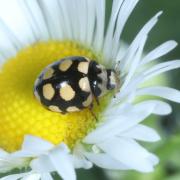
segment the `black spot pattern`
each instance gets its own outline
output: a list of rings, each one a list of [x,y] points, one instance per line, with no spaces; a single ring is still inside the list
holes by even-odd
[[[87,58],[76,56],[74,57],[69,57],[56,62],[48,66],[49,69],[51,67],[54,71],[52,78],[46,79],[44,81],[43,77],[47,68],[40,74],[38,83],[35,85],[35,89],[34,90],[39,94],[41,102],[44,106],[48,108],[51,105],[58,106],[65,114],[68,107],[74,106],[80,109],[83,109],[84,107],[82,104],[87,98],[91,92],[83,92],[79,86],[79,80],[84,77],[87,77],[87,75],[78,71],[77,69],[80,62],[88,62]],[[72,100],[68,101],[66,101],[60,97],[60,93],[59,93],[61,86],[63,82],[65,82],[70,85],[75,92],[75,96]],[[43,85],[50,83],[51,83],[55,91],[55,93],[54,97],[50,100],[45,99],[43,96]],[[64,72],[59,70],[59,64],[68,59],[71,59],[73,63],[72,64],[70,68],[66,71]]]
[[[35,84],[34,91],[39,95],[41,103],[47,108],[52,105],[59,107],[59,108],[63,113],[67,113],[67,108],[70,107],[74,106],[78,108],[79,109],[88,108],[83,106],[83,102],[87,100],[88,97],[91,93],[97,100],[97,97],[101,94],[101,90],[98,86],[98,84],[102,83],[103,80],[99,77],[97,76],[102,72],[101,68],[97,67],[98,63],[94,61],[88,61],[85,57],[79,56],[71,56],[73,57],[68,57],[49,65],[48,67],[44,69],[40,75],[39,75],[37,83]],[[69,101],[64,101],[66,100],[62,99],[59,92],[61,87],[64,82],[71,86],[71,87],[75,92],[75,97]],[[55,93],[54,97],[50,100],[45,99],[43,95],[43,85],[50,83],[54,89]],[[87,77],[89,81],[91,91],[89,92],[82,91],[82,90],[79,86],[79,79],[86,77]],[[89,62],[89,65],[88,74],[84,74],[84,73],[78,71],[78,64],[82,62]],[[68,60],[72,60],[72,64],[66,71],[62,71],[59,69],[59,65],[64,61]],[[54,71],[53,76],[48,79],[43,79],[44,74],[45,74],[48,69],[48,68],[52,68]]]

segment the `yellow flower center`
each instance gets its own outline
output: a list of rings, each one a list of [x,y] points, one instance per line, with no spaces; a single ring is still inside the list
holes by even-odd
[[[71,113],[64,115],[46,110],[35,98],[33,94],[33,88],[35,80],[41,71],[49,64],[57,60],[67,56],[79,55],[80,56],[85,56],[92,59],[98,59],[98,57],[90,50],[76,43],[70,42],[69,41],[59,42],[50,41],[50,42],[37,43],[20,51],[16,56],[6,61],[1,70],[0,75],[0,147],[10,152],[20,149],[24,136],[28,134],[40,137],[53,143],[58,144],[64,141],[70,148],[74,145],[76,141],[82,139],[96,124],[96,120],[88,109],[75,113]],[[97,117],[99,113],[103,110],[109,98],[109,96],[100,100],[100,106],[95,105],[93,110]]]

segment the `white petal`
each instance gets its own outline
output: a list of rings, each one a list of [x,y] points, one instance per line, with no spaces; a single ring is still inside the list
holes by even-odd
[[[42,155],[36,159],[32,160],[30,164],[31,169],[36,172],[42,173],[46,173],[55,171],[55,169],[52,164],[48,156],[49,155]]]
[[[157,165],[159,162],[159,160],[157,156],[153,154],[150,153],[149,157],[148,155],[148,160],[150,160],[153,165]]]
[[[73,1],[67,0],[66,1],[62,0],[64,2],[60,2],[60,0],[56,0],[57,2],[57,7],[59,10],[57,18],[58,21],[59,19],[60,28],[63,34],[62,39],[69,39],[69,35],[71,34],[73,40],[79,40],[79,21],[78,8],[76,0]],[[70,12],[69,14],[68,12],[68,16],[67,15],[64,19],[64,10]],[[72,29],[67,30],[67,27],[69,27]],[[47,2],[51,4],[51,2],[47,0]],[[71,6],[68,6],[68,4],[71,4]],[[67,18],[68,18],[68,22],[66,22]],[[73,30],[72,32],[70,31]],[[48,6],[47,7],[48,9]],[[52,13],[53,15],[53,12]],[[75,18],[72,18],[73,17]]]
[[[41,175],[40,174],[34,173],[35,174],[28,175],[22,178],[22,180],[41,180]]]
[[[49,143],[49,142],[37,137],[29,135],[26,135],[24,139],[24,141],[22,147],[23,150],[26,150],[31,151],[29,150],[36,151],[46,151],[52,148],[53,147],[55,146],[51,143]]]
[[[141,57],[143,52],[144,47],[147,39],[147,36],[143,37],[145,38],[142,37],[142,39],[139,43],[138,47],[136,48],[138,48],[134,55],[134,58],[129,68],[129,71],[127,75],[121,88],[121,91],[123,91],[123,89],[127,86],[131,79],[134,75],[139,66]]]
[[[148,34],[155,25],[157,23],[158,19],[158,17],[163,13],[161,12],[158,13],[147,22],[137,35],[129,47],[125,55],[124,56],[123,58],[122,56],[121,63],[121,68],[120,68],[123,73],[126,71],[127,71],[129,64],[132,63],[134,56],[134,55],[136,51],[139,46],[140,43],[138,42],[142,41],[142,38],[148,35]],[[121,56],[118,53],[117,57]]]
[[[103,0],[99,0],[97,1],[96,2],[96,26],[94,36],[94,45],[93,43],[94,48],[97,52],[101,52],[104,39],[105,21],[105,1]]]
[[[18,41],[17,42],[16,44],[18,48],[18,49],[28,45],[34,42],[35,40],[35,38],[32,30],[30,25],[29,25],[27,20],[24,15],[21,9],[21,8],[16,0],[11,0],[13,1],[7,1],[2,3],[0,9],[0,15],[3,21],[4,21],[8,28],[11,33],[11,36],[9,37],[12,37],[14,42]],[[8,12],[7,10],[8,8]],[[10,12],[12,13],[9,13]],[[17,41],[14,41],[15,40]]]
[[[73,164],[76,169],[82,168],[87,169],[93,168],[92,167],[92,163],[90,161],[86,160],[84,156],[80,155],[82,156],[78,156],[74,154],[73,154],[71,158],[72,158]]]
[[[30,174],[31,173],[20,173],[22,174],[17,174],[6,176],[7,177],[0,178],[0,180],[20,180],[18,179],[26,176]]]
[[[78,11],[77,9],[75,10],[74,8],[75,13],[76,12],[78,20],[79,20],[78,26],[79,36],[78,40],[81,42],[84,42],[84,44],[86,40],[87,24],[87,20],[88,22],[87,16],[88,10],[87,1],[81,0],[77,1],[79,2],[76,1],[76,8],[78,8]],[[72,27],[74,23],[74,17],[71,17],[72,23]],[[78,6],[77,4],[78,2]]]
[[[177,46],[177,42],[172,40],[168,41],[162,44],[150,52],[145,56],[141,62],[141,65],[143,65],[156,59],[159,58],[164,55],[168,53],[172,50]]]
[[[144,77],[145,75],[144,81],[146,81],[152,78],[153,77],[165,72],[172,70],[172,69],[176,69],[180,67],[180,60],[172,60],[174,61],[163,62],[165,63],[160,63],[147,70],[144,73]],[[141,76],[143,76],[142,73]]]
[[[117,52],[120,47],[119,46],[120,38],[125,25],[130,15],[138,2],[138,0],[126,0],[124,1],[123,2],[123,3],[121,7],[118,15],[117,22],[114,34],[112,48],[112,59],[115,59],[117,55]]]
[[[58,2],[61,10],[64,21],[63,25],[64,27],[64,38],[71,39],[73,38],[72,25],[73,19],[71,19],[69,12],[68,14],[69,10],[69,3],[66,2],[68,1],[63,0],[59,0]]]
[[[41,180],[53,180],[52,176],[48,173],[45,173],[41,174]]]
[[[148,158],[150,155],[150,153],[134,141],[129,139],[119,138],[112,138],[110,141],[98,144],[99,147],[105,152],[118,161],[122,162],[124,164],[128,167],[139,171],[142,172],[152,172],[153,170],[153,165],[154,165]]]
[[[109,62],[107,61],[110,56],[112,48],[113,40],[113,35],[116,23],[116,22],[120,8],[121,8],[123,1],[124,0],[114,0],[112,6],[112,11],[110,19],[107,30],[104,43],[103,52],[105,58],[106,56],[106,61],[105,63]]]
[[[103,141],[110,138],[115,135],[128,129],[134,126],[143,120],[150,115],[153,111],[156,105],[155,103],[151,103],[145,105],[144,103],[140,103],[136,105],[123,114],[117,114],[117,117],[113,116],[111,120],[111,121],[106,122],[102,125],[101,126],[96,128],[95,130],[90,133],[84,138],[83,142],[88,143],[95,143]]]
[[[96,3],[95,5],[96,0],[87,0],[87,4],[88,2],[87,7],[88,5],[87,12],[87,19],[88,17],[87,24],[87,34],[86,41],[85,41],[89,47],[91,47],[93,40],[95,25],[96,19],[95,21],[96,15]]]
[[[50,37],[50,35],[48,31],[47,25],[45,21],[43,13],[40,7],[38,2],[37,1],[27,0],[25,1],[21,1],[21,6],[20,6],[25,14],[26,19],[27,17],[27,22],[30,22],[32,29],[35,33],[39,41],[40,40],[48,40]],[[27,37],[27,34],[26,35]]]
[[[168,103],[157,100],[148,100],[141,103],[141,104],[148,108],[148,107],[153,106],[154,106],[152,113],[154,114],[161,115],[167,115],[171,113],[172,112],[172,108],[171,107]]]
[[[69,155],[66,151],[63,146],[60,146],[52,150],[49,154],[49,156],[53,165],[60,176],[65,180],[75,180],[76,178],[74,167],[73,168],[72,162]]]
[[[27,160],[29,159],[19,158],[13,157],[11,153],[6,153],[5,151],[1,150],[0,155],[0,173],[3,173],[8,172],[13,169],[16,168],[21,168],[26,166],[27,164]]]
[[[114,159],[107,154],[103,153],[100,154],[90,153],[87,152],[83,154],[88,158],[86,159],[88,159],[92,162],[99,167],[107,169],[116,170],[124,170],[128,169],[127,166],[126,166],[120,162]]]
[[[2,149],[0,147],[0,158],[5,157],[9,154],[8,153]]]
[[[0,65],[2,65],[5,59],[10,58],[10,57],[15,55],[18,50],[20,45],[18,41],[14,36],[14,35],[8,27],[0,20],[0,52],[2,60]]]
[[[53,144],[38,137],[33,136],[29,135],[26,135],[24,139],[24,141],[22,145],[22,149],[21,150],[16,152],[12,154],[15,157],[36,157],[47,152],[49,150],[55,146]]]
[[[34,41],[38,41],[42,35],[41,36],[40,31],[39,29],[37,24],[36,26],[36,20],[35,20],[29,7],[28,8],[28,4],[27,1],[21,0],[19,0],[17,1],[19,6],[22,11],[24,18],[28,23],[29,27],[27,28],[31,29],[32,33],[34,36]]]
[[[5,57],[1,51],[0,53],[0,69],[1,67],[1,66],[4,62],[5,61]],[[0,39],[1,39],[1,38],[0,37]],[[0,47],[0,49],[1,49],[1,48]]]
[[[120,91],[117,95],[116,93],[116,98],[112,99],[112,102],[116,104],[119,104],[120,102],[124,102],[124,100],[126,101],[128,97],[135,93],[138,87],[143,82],[144,78],[142,75],[137,77],[136,77],[132,79],[129,83],[123,90],[121,88]]]
[[[40,7],[44,15],[45,21],[46,19],[47,27],[48,29],[52,39],[57,40],[62,39],[63,37],[63,28],[62,24],[64,23],[62,20],[61,10],[60,8],[57,0],[54,0],[53,3],[51,1],[47,0],[42,0],[44,1],[39,1]]]
[[[93,164],[88,160],[87,160],[83,154],[85,151],[85,149],[83,145],[79,143],[77,143],[73,149],[73,152],[71,157],[73,164],[75,168],[82,168],[87,169],[92,168]]]
[[[115,118],[120,115],[125,115],[125,114],[130,112],[133,107],[133,105],[129,103],[124,102],[123,104],[118,106],[118,107],[113,104],[115,103],[110,103],[110,105],[108,105],[107,109],[103,112],[102,116],[103,120],[108,121],[112,121],[111,118],[112,118],[116,117]]]
[[[180,91],[177,90],[172,88],[160,86],[155,86],[153,87],[149,87],[140,89],[137,91],[137,95],[149,95],[162,97],[162,98],[170,100],[175,102],[180,103]]]
[[[122,132],[119,136],[120,138],[120,136],[134,139],[139,140],[151,142],[155,142],[159,140],[160,140],[160,136],[154,131],[154,129],[147,127],[148,126],[137,124],[139,125],[134,126],[136,127],[131,128],[123,133]]]

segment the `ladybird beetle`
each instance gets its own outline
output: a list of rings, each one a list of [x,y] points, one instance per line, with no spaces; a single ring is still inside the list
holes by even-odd
[[[89,108],[91,111],[93,104],[93,98],[99,104],[98,98],[102,96],[109,90],[115,89],[117,86],[118,80],[115,70],[111,69],[107,69],[102,65],[97,63],[96,61],[90,60],[88,58],[80,56],[71,56],[73,57],[68,57],[55,62],[46,67],[40,74],[35,82],[34,89],[34,95],[41,103],[43,105],[50,110],[56,112],[65,113],[79,111],[85,108]]]

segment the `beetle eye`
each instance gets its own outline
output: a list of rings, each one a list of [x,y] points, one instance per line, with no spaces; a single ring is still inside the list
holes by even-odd
[[[101,69],[97,68],[95,68],[95,73],[99,74],[103,71]]]

